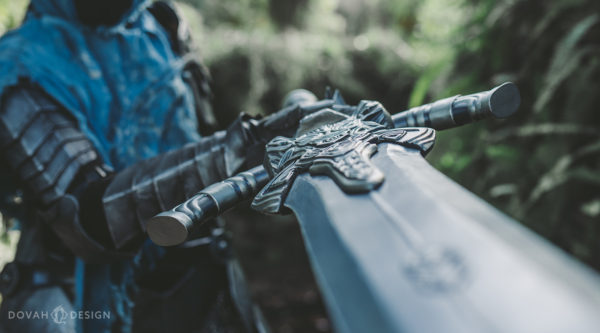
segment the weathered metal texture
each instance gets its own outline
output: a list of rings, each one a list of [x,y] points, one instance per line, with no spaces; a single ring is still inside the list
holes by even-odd
[[[388,176],[378,189],[362,194],[346,194],[330,177],[305,173],[297,177],[285,202],[298,218],[312,265],[337,332],[578,332],[597,332],[600,328],[600,281],[597,275],[550,244],[453,182],[430,166],[417,151],[397,145],[383,143],[370,162]]]
[[[517,86],[509,81],[490,90],[464,96],[459,95],[412,108],[394,115],[394,121],[395,127],[429,127],[437,130],[441,130],[459,126],[476,121],[488,118],[496,118],[500,119],[509,117],[516,112],[520,104],[520,94]]]
[[[274,178],[256,195],[251,207],[260,212],[273,214],[282,212],[283,204],[291,186],[298,175],[307,171],[311,173],[328,175],[345,191],[350,193],[367,192],[379,186],[384,182],[385,174],[370,163],[371,156],[377,152],[377,143],[388,142],[417,148],[425,155],[434,145],[435,131],[428,128],[410,128],[394,129],[392,120],[381,104],[371,101],[362,101],[350,116],[330,109],[326,109],[307,117],[302,120],[299,130],[295,138],[277,137],[266,145],[266,168]]]

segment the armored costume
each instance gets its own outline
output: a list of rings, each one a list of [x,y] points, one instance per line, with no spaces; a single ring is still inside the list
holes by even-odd
[[[224,324],[250,328],[251,318],[237,315],[244,309],[233,310],[226,292],[228,273],[213,249],[199,240],[177,248],[161,249],[148,242],[145,235],[145,221],[156,213],[171,208],[204,187],[261,162],[263,145],[274,136],[292,134],[305,109],[293,107],[261,120],[241,116],[225,130],[219,131],[206,99],[209,93],[205,71],[190,55],[185,28],[170,5],[160,2],[150,4],[146,1],[32,0],[22,27],[3,36],[0,42],[0,136],[1,154],[9,179],[2,184],[3,191],[22,189],[25,211],[19,218],[22,232],[15,261],[5,268],[1,278],[3,299],[0,331],[28,331],[71,332],[76,329],[95,332],[158,331],[227,330]],[[67,316],[51,316],[45,320],[8,320],[7,313],[12,310],[46,310],[69,314],[72,310],[109,312],[109,316],[80,321]],[[216,220],[199,236],[221,237]]]

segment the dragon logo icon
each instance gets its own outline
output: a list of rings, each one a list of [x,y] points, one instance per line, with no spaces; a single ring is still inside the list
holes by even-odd
[[[51,313],[51,317],[55,323],[60,324],[66,324],[66,320],[68,316],[68,314],[66,310],[61,306],[63,305],[58,305]]]

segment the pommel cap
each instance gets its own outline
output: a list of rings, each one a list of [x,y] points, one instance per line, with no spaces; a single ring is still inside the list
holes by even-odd
[[[484,100],[482,104],[486,106],[493,117],[498,118],[507,118],[516,112],[520,105],[521,100],[519,91],[516,85],[511,82],[507,82],[491,90]]]
[[[172,246],[184,243],[188,237],[193,224],[193,222],[188,215],[179,212],[169,211],[160,214],[150,219],[147,224],[147,232],[152,241],[159,246]]]

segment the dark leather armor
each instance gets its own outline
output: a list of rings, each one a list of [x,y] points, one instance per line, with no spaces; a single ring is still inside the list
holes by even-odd
[[[73,179],[87,165],[98,160],[98,156],[88,138],[76,128],[74,120],[69,118],[68,114],[40,91],[30,88],[24,89],[16,88],[6,94],[0,115],[0,142],[2,149],[2,155],[7,157],[7,162],[34,194],[42,207],[48,207],[66,194],[67,190]]]
[[[191,196],[206,186],[231,176],[245,166],[248,147],[263,143],[253,132],[255,125],[241,117],[225,131],[219,131],[196,142],[136,164],[116,174],[104,164],[90,141],[77,127],[75,120],[64,110],[41,91],[32,86],[23,86],[12,90],[5,95],[0,112],[0,143],[2,147],[2,155],[8,157],[8,162],[38,205],[41,215],[61,239],[76,255],[89,260],[114,255],[133,254],[144,238],[146,220],[163,210],[169,209]],[[90,218],[82,219],[86,214]],[[99,224],[106,225],[104,229]]]

